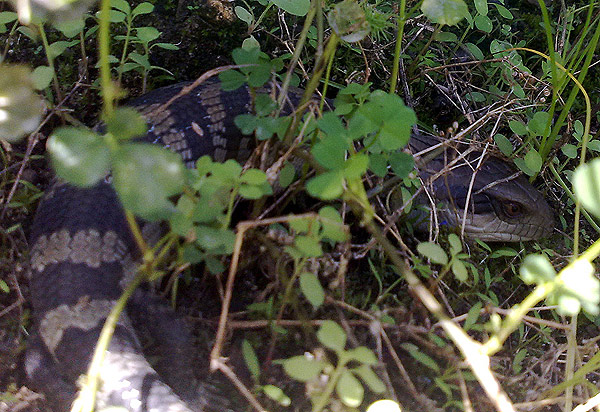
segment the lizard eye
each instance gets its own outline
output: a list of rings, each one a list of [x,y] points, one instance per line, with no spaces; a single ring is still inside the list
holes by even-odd
[[[502,204],[502,210],[505,215],[512,218],[520,216],[523,212],[523,206],[520,204],[515,202],[509,201],[503,201]]]

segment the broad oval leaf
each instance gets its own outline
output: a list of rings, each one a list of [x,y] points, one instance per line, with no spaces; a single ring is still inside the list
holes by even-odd
[[[38,127],[43,112],[44,106],[40,98],[35,92],[30,69],[24,66],[5,65],[0,65],[0,139],[5,139],[11,141],[15,141],[32,132]]]
[[[438,245],[432,242],[422,242],[417,245],[417,249],[419,253],[428,258],[433,262],[439,264],[446,265],[448,262],[448,257],[445,251]]]
[[[159,30],[153,27],[141,27],[136,29],[136,32],[138,39],[145,43],[149,43],[159,37],[161,33]]]
[[[329,320],[325,320],[317,333],[317,337],[320,342],[326,347],[335,351],[339,353],[344,350],[346,343],[347,336],[344,330],[336,322]]]
[[[291,403],[291,399],[284,393],[282,389],[273,385],[265,385],[262,389],[267,396],[281,405],[285,407],[289,406]]]
[[[47,141],[47,149],[54,169],[58,176],[75,185],[82,187],[88,187],[94,185],[108,173],[110,166],[110,152],[103,139],[88,129],[69,127],[58,128]]]
[[[248,25],[250,25],[251,24],[253,20],[253,16],[252,15],[249,11],[244,8],[240,6],[235,6],[234,11],[237,17]]]
[[[435,23],[445,25],[456,25],[469,14],[467,4],[462,0],[424,0],[421,6],[421,10],[429,20]]]
[[[537,284],[553,280],[556,275],[556,271],[546,256],[537,254],[533,254],[525,257],[520,268],[520,278],[527,284],[537,283]]]
[[[255,381],[258,381],[260,377],[260,367],[259,363],[258,358],[252,346],[248,340],[244,339],[242,342],[242,351],[244,359],[246,365],[250,371]]]
[[[315,274],[306,272],[300,275],[300,289],[304,295],[314,308],[316,308],[322,305],[324,301],[325,295],[323,288],[318,278]]]
[[[303,16],[307,14],[310,7],[310,0],[273,0],[273,4],[280,8],[286,12],[298,16]]]
[[[325,362],[299,355],[282,361],[284,369],[287,375],[296,380],[302,382],[306,382],[316,378],[325,366]]]
[[[105,121],[108,133],[109,132],[118,139],[123,140],[131,139],[131,138],[144,135],[147,130],[146,122],[142,115],[133,108],[129,107],[119,107],[114,110],[110,118]]]
[[[336,385],[336,391],[342,402],[349,407],[358,407],[362,403],[364,396],[364,389],[361,383],[349,370],[345,370],[342,374]]]
[[[343,171],[336,170],[324,173],[313,178],[308,181],[306,187],[308,192],[311,196],[325,200],[332,200],[339,197],[343,192]]]
[[[113,175],[115,188],[125,207],[141,217],[150,220],[166,219],[174,209],[173,205],[169,202],[167,198],[181,192],[184,182],[184,167],[180,156],[161,147],[148,144],[126,144],[119,148],[114,157]]]
[[[145,2],[143,2],[134,8],[132,15],[134,17],[138,15],[151,13],[154,9],[154,7],[151,3]]]
[[[319,215],[324,219],[321,219],[321,227],[322,227],[320,235],[323,238],[332,240],[338,242],[344,242],[348,237],[348,233],[341,217],[338,211],[334,208],[330,206],[325,206],[319,210]]]
[[[573,175],[573,184],[575,195],[586,209],[597,217],[600,217],[600,159],[595,159],[581,166],[577,167]]]
[[[34,84],[34,88],[38,90],[42,90],[48,87],[52,81],[54,75],[54,71],[51,67],[47,66],[37,66],[32,73],[32,79]]]
[[[374,354],[372,350],[364,346],[361,346],[354,348],[347,351],[347,354],[350,358],[366,365],[374,365],[377,363],[377,359]]]
[[[353,372],[365,382],[373,392],[378,393],[383,393],[385,390],[385,385],[377,375],[373,371],[371,367],[367,365],[361,365],[360,367],[353,369]]]

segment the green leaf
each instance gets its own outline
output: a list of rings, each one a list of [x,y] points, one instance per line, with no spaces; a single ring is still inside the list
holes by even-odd
[[[248,25],[251,25],[253,21],[253,17],[251,13],[247,10],[244,8],[240,6],[234,6],[234,11],[237,17]]]
[[[179,50],[179,48],[177,45],[169,43],[155,43],[150,47],[158,47],[167,50]]]
[[[129,14],[131,9],[129,3],[125,0],[111,0],[110,3],[111,7],[119,10],[127,14]]]
[[[295,218],[289,220],[289,227],[297,233],[307,233],[311,228],[316,223],[314,217],[305,217],[301,218]]]
[[[250,35],[249,37],[245,39],[242,43],[242,48],[245,49],[255,48],[260,49],[260,44],[253,35]]]
[[[507,8],[502,5],[498,3],[493,3],[493,4],[496,8],[499,14],[504,18],[511,20],[514,18],[512,14]]]
[[[362,385],[350,371],[344,370],[336,385],[336,392],[343,403],[350,407],[358,407],[362,403],[364,396],[364,389]]]
[[[466,43],[465,45],[473,56],[475,60],[482,60],[484,59],[484,55],[480,48],[476,45],[472,43]]]
[[[235,234],[230,229],[224,228],[216,228],[203,225],[196,226],[196,243],[205,250],[215,253],[219,253],[228,254],[233,252],[233,250],[235,239]]]
[[[294,180],[296,172],[294,165],[290,163],[286,163],[279,173],[279,186],[283,188],[287,188]]]
[[[474,3],[476,11],[480,14],[486,16],[488,13],[488,6],[487,1],[489,0],[474,0]]]
[[[381,380],[374,372],[370,366],[365,364],[353,369],[352,372],[365,382],[371,390],[375,393],[383,393],[386,389],[385,385]],[[386,410],[388,412],[392,411]]]
[[[571,144],[566,144],[561,147],[561,149],[562,153],[566,156],[571,159],[573,159],[577,157],[577,147]]]
[[[305,382],[315,379],[326,365],[326,363],[320,360],[312,359],[305,356],[295,356],[288,359],[282,360],[281,362],[287,375],[293,379],[301,382]]]
[[[340,169],[344,166],[347,148],[348,146],[347,142],[342,139],[337,135],[328,135],[319,142],[312,146],[311,153],[317,162],[326,168],[331,170],[336,169]]]
[[[586,209],[597,217],[600,217],[600,159],[595,159],[587,163],[576,168],[572,179],[574,191],[576,196],[581,202]]]
[[[457,279],[462,282],[466,282],[468,278],[468,272],[463,262],[462,261],[458,259],[454,259],[452,262],[452,271]]]
[[[5,293],[9,293],[10,291],[10,289],[8,285],[5,280],[0,279],[0,290]]]
[[[68,20],[53,23],[54,27],[55,27],[63,33],[69,39],[74,37],[83,31],[85,26],[84,18]]]
[[[154,7],[152,4],[147,2],[142,2],[144,3],[141,3],[133,9],[132,16],[135,17],[139,15],[152,13],[154,9]]]
[[[246,78],[243,74],[238,71],[234,70],[228,70],[219,74],[219,78],[221,82],[221,86],[224,91],[230,91],[235,90],[240,87],[246,82]],[[245,134],[250,134],[254,130],[254,126],[250,132],[242,132]],[[237,118],[242,115],[236,116],[236,126],[237,124]]]
[[[456,255],[462,251],[462,243],[460,239],[456,234],[452,233],[448,236],[449,245],[450,243],[450,248],[451,256],[455,256]]]
[[[34,88],[37,90],[42,90],[48,87],[52,81],[54,73],[53,69],[48,66],[37,66],[33,71],[31,75],[31,80],[32,78]]]
[[[360,346],[355,348],[351,349],[346,352],[346,355],[351,359],[366,365],[376,365],[378,361],[374,354],[372,350],[364,346]]]
[[[446,265],[448,262],[448,257],[445,251],[440,246],[435,243],[431,242],[422,242],[417,245],[417,249],[419,253],[428,258],[433,262],[439,264]]]
[[[307,14],[310,7],[310,0],[272,0],[275,5],[290,14],[298,16],[304,16]]]
[[[511,120],[509,123],[509,128],[516,134],[520,136],[527,134],[527,127],[522,122],[515,120]]]
[[[249,184],[254,185],[261,185],[267,181],[266,175],[264,171],[257,169],[248,169],[241,175],[240,182]]]
[[[44,105],[38,95],[34,92],[30,69],[24,66],[12,65],[0,65],[0,139],[4,139],[10,141],[17,141],[25,135],[34,131],[39,125],[43,111]]]
[[[321,227],[322,227],[320,236],[325,239],[329,239],[336,242],[342,242],[348,239],[348,234],[344,227],[343,221],[338,211],[334,208],[330,206],[325,206],[319,210],[319,216],[325,219],[321,219]]]
[[[166,219],[174,210],[173,205],[168,201],[168,197],[180,193],[183,188],[184,180],[184,168],[183,163],[179,155],[159,146],[138,143],[122,145],[114,155],[113,180],[115,188],[124,206],[139,216],[148,220]]]
[[[402,347],[416,360],[420,363],[430,368],[436,372],[440,372],[439,367],[433,358],[422,352],[416,346],[412,344],[405,343],[400,345]]]
[[[111,9],[109,13],[109,21],[112,23],[121,23],[125,21],[126,19],[126,14],[122,12],[115,10]],[[97,19],[98,18],[100,17],[100,13],[99,11],[96,15]]]
[[[338,170],[327,172],[317,176],[309,180],[306,185],[306,189],[311,196],[325,200],[332,200],[339,197],[343,192],[343,172]]]
[[[515,164],[518,168],[520,170],[524,173],[529,176],[532,176],[536,174],[536,172],[529,168],[524,159],[518,158],[517,158],[513,160]]]
[[[136,52],[131,52],[127,57],[144,68],[148,70],[149,70],[151,65],[150,66],[149,60],[147,55],[142,55]]]
[[[47,149],[54,169],[58,176],[75,185],[83,187],[88,187],[94,185],[108,173],[110,166],[109,150],[104,141],[99,136],[87,129],[70,127],[63,127],[56,130],[48,140]]]
[[[7,24],[15,21],[18,17],[17,13],[8,11],[2,11],[4,12],[0,12],[0,24]]]
[[[550,129],[546,130],[550,116],[551,115],[547,112],[540,111],[542,112],[536,112],[531,119],[528,124],[528,129],[532,132],[537,136],[541,136],[546,137],[549,135]]]
[[[399,96],[379,90],[374,90],[369,97],[369,101],[359,107],[350,120],[348,128],[348,133],[353,140],[378,132],[376,141],[381,148],[387,151],[391,151],[399,149],[405,146],[409,139],[412,126],[416,121],[416,117],[413,110],[405,106],[402,100]]]
[[[595,270],[592,264],[583,258],[579,258],[574,262],[566,267],[560,274],[561,280],[560,286],[548,296],[547,303],[558,305],[558,314],[571,316],[576,315],[582,308],[590,314],[595,316],[599,313],[600,289],[600,282],[594,275]]]
[[[527,284],[534,284],[532,283],[540,284],[554,279],[556,275],[556,271],[545,255],[539,255],[533,254],[525,257],[520,268],[520,278]]]
[[[596,152],[600,152],[600,140],[596,139],[589,141],[587,146],[589,150],[595,151]]]
[[[334,350],[335,352],[340,353],[344,350],[346,343],[347,336],[343,329],[336,322],[329,320],[325,320],[322,324],[320,328],[317,333],[317,337],[320,342],[325,346],[330,349]]]
[[[266,84],[269,79],[271,75],[271,66],[268,64],[258,64],[260,65],[250,68],[250,73],[248,77],[248,82],[249,86],[254,87],[261,87]]]
[[[265,195],[267,195],[266,194],[261,187],[256,186],[252,185],[243,185],[239,187],[239,195],[245,199],[255,200],[259,199]]]
[[[541,157],[538,152],[534,149],[532,147],[532,149],[528,151],[524,158],[524,161],[527,167],[535,173],[538,173],[541,169],[542,164],[543,162]]]
[[[424,0],[421,6],[421,10],[429,20],[436,24],[449,25],[456,25],[469,14],[467,4],[462,0]]]
[[[394,152],[390,154],[389,162],[392,169],[396,175],[400,178],[406,178],[409,174],[414,168],[414,160],[413,156],[407,153],[403,152]]]
[[[458,41],[458,37],[454,33],[450,32],[442,32],[444,31],[440,32],[435,36],[435,40],[437,41],[444,42],[456,43]]]
[[[119,107],[114,110],[110,118],[105,121],[107,129],[107,131],[120,140],[127,140],[136,137],[145,135],[147,131],[146,121],[138,111],[130,107]]]
[[[369,167],[372,172],[379,177],[384,177],[387,173],[387,157],[382,154],[371,154],[369,157]]]
[[[306,257],[318,257],[324,255],[319,240],[313,237],[307,236],[302,236],[298,235],[294,240],[294,244],[302,254]]]
[[[514,249],[510,247],[502,247],[495,250],[489,255],[491,259],[502,257],[513,257],[518,255],[518,252]]]
[[[80,41],[76,40],[72,40],[74,41],[57,41],[49,45],[48,50],[48,54],[53,58],[55,58],[59,56],[68,48],[78,43]]]
[[[345,178],[349,179],[361,179],[365,173],[368,167],[369,159],[367,155],[362,153],[358,153],[353,155],[345,162],[344,167],[344,174]]]
[[[157,29],[153,27],[141,27],[136,29],[136,34],[138,38],[139,39],[143,42],[145,43],[149,43],[156,39],[160,36],[161,32]]]
[[[489,17],[482,15],[477,15],[474,20],[475,26],[480,30],[486,33],[490,33],[492,31],[493,27],[492,21],[491,21]]]
[[[528,352],[526,348],[522,349],[520,349],[515,355],[512,362],[512,369],[515,374],[520,374],[522,370],[522,368],[521,364],[525,358],[528,354]]]
[[[291,403],[291,399],[279,388],[273,385],[266,385],[262,387],[262,391],[270,398],[284,407],[288,407]]]
[[[304,295],[314,308],[317,308],[323,304],[325,296],[325,294],[317,276],[311,273],[306,272],[300,275],[300,289]]]
[[[497,134],[494,136],[494,140],[496,143],[501,152],[506,156],[510,156],[513,152],[513,148],[512,144],[508,138],[501,134]]]
[[[467,317],[463,326],[464,331],[469,331],[471,328],[476,322],[479,317],[483,304],[479,301],[478,300],[471,308],[468,312]]]
[[[344,41],[351,43],[363,40],[370,33],[370,25],[363,9],[357,2],[350,0],[337,2],[327,15],[327,18],[333,32]]]
[[[250,343],[246,338],[242,342],[242,351],[245,363],[251,373],[253,377],[255,382],[258,382],[260,378],[260,365],[258,359],[255,352]]]

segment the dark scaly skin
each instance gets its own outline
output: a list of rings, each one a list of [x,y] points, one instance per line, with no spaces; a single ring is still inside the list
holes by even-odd
[[[437,150],[437,155],[423,153],[418,172],[439,205],[437,209],[439,224],[446,224],[450,226],[461,226],[464,220],[466,236],[492,242],[503,241],[508,242],[534,240],[550,236],[554,227],[554,219],[552,210],[540,192],[533,188],[524,175],[515,171],[509,164],[500,159],[489,155],[480,163],[481,152],[476,151],[461,157],[470,147],[464,144],[460,145],[456,144]],[[435,145],[440,143],[440,139],[432,136],[413,135],[410,142],[411,150],[415,153],[429,150]],[[469,207],[464,215],[465,205]]]
[[[77,188],[56,180],[39,206],[31,234],[32,298],[37,337],[27,357],[26,369],[35,386],[45,393],[57,411],[67,410],[76,391],[74,384],[79,376],[85,373],[94,347],[107,314],[134,273],[138,251],[125,220],[122,209],[112,187],[104,181],[89,189]],[[220,90],[220,85],[213,82],[199,87],[165,107],[160,107],[183,88],[183,84],[159,89],[131,102],[132,106],[139,108],[149,122],[149,131],[144,140],[164,145],[181,154],[185,161],[191,164],[200,156],[208,154],[219,160],[233,157],[242,158],[248,155],[252,147],[243,150],[239,132],[231,114],[249,112],[250,97],[246,89],[228,93]],[[201,398],[194,407],[181,399],[196,396],[192,379],[193,373],[185,361],[169,360],[176,375],[173,381],[187,380],[179,390],[179,396],[160,379],[141,353],[134,329],[128,317],[123,316],[116,328],[103,368],[104,383],[98,394],[97,407],[122,406],[133,412],[150,411],[190,411],[203,409]],[[174,315],[167,315],[171,330],[183,329],[181,333],[174,332],[173,337],[182,336],[181,342],[187,341],[186,329]],[[175,351],[189,357],[186,343],[172,342]],[[139,296],[128,309],[143,307],[147,300]],[[228,410],[225,405],[212,405],[218,410]],[[246,139],[248,146],[254,140]]]
[[[51,187],[39,207],[31,235],[32,299],[36,329],[26,364],[27,371],[34,385],[45,393],[57,412],[68,409],[76,392],[75,382],[80,375],[85,373],[94,347],[106,316],[134,274],[138,252],[113,189],[108,183],[102,182],[90,189],[77,188],[57,181]],[[154,411],[168,411],[229,410],[226,400],[197,390],[186,358],[190,352],[188,334],[183,323],[167,310],[157,309],[143,292],[139,290],[128,307],[129,317],[123,316],[117,327],[103,367],[104,382],[98,394],[97,407],[122,406],[133,412]],[[250,112],[250,94],[244,88],[231,92],[221,91],[218,83],[210,82],[196,88],[170,103],[166,103],[189,84],[180,84],[153,91],[129,103],[145,114],[150,129],[143,140],[163,145],[181,154],[187,164],[192,165],[199,156],[209,154],[218,162],[229,158],[245,159],[253,147],[253,139],[242,136],[233,122],[236,115]],[[163,368],[166,380],[159,376],[148,363],[141,352],[136,335],[136,325],[146,325],[153,333],[165,337],[160,344],[169,346]],[[449,177],[456,180],[451,189],[462,193],[468,178],[453,172]],[[509,168],[501,171],[485,171],[478,176],[497,178],[496,173],[512,173]],[[435,172],[441,169],[433,162],[428,165]],[[446,196],[443,188],[438,188],[440,199]],[[535,191],[528,184],[519,190]],[[499,190],[510,192],[510,185]],[[427,177],[431,173],[424,171],[422,176]],[[540,235],[532,232],[531,237]]]

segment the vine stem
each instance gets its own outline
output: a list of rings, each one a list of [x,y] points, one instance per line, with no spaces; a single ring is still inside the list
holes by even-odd
[[[110,49],[110,38],[109,34],[110,30],[110,0],[101,0],[101,4],[99,24],[99,34],[98,39],[99,43],[98,47],[99,55],[100,80],[103,102],[103,113],[106,117],[111,115],[114,107],[114,91],[110,71],[109,57]]]
[[[94,408],[96,395],[98,388],[102,365],[108,345],[109,345],[119,318],[126,306],[129,299],[140,284],[147,279],[146,271],[140,271],[123,292],[112,309],[105,322],[99,338],[97,342],[95,351],[86,376],[84,384],[77,398],[74,402],[70,412],[92,412]]]
[[[400,5],[398,19],[398,28],[395,47],[394,53],[394,57],[392,70],[390,88],[390,93],[395,93],[397,85],[399,72],[399,68],[400,56],[402,45],[402,41],[406,16],[405,17],[406,0],[401,0]]]

